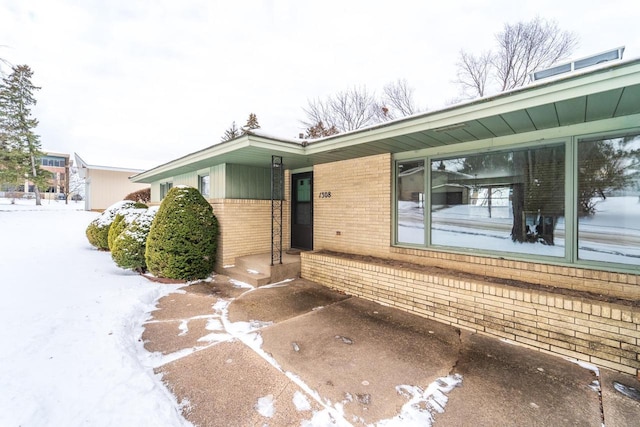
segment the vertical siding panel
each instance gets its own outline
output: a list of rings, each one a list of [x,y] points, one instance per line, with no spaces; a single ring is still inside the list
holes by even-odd
[[[226,190],[225,186],[226,178],[226,167],[225,163],[220,165],[217,165],[210,168],[210,198],[221,199],[226,197]]]
[[[129,181],[129,177],[135,174],[135,172],[90,169],[87,174],[91,181],[90,188],[90,204],[89,209],[94,210],[104,210],[114,203],[123,200],[128,194],[145,188],[149,188],[149,184],[133,183]]]
[[[184,185],[196,188],[198,188],[198,181],[197,176],[198,178],[197,172],[191,172],[174,177],[173,182],[174,187],[178,185]]]

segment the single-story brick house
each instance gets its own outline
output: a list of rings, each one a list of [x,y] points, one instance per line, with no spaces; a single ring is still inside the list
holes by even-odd
[[[326,286],[463,328],[635,375],[640,365],[640,59],[601,64],[589,69],[540,80],[520,89],[314,141],[289,140],[253,133],[205,148],[132,177],[133,182],[151,184],[152,202],[158,203],[172,185],[188,185],[202,189],[221,224],[218,269],[241,256],[269,252],[275,236],[282,239],[282,249],[301,248],[301,276]],[[271,197],[272,183],[277,187],[283,169],[283,197]]]

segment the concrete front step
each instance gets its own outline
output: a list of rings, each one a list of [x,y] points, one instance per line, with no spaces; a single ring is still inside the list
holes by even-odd
[[[300,258],[299,253],[293,254],[282,253],[282,262],[271,266],[271,253],[251,255],[236,258],[234,266],[226,267],[223,273],[231,278],[255,286],[262,286],[271,283],[276,283],[289,278],[297,278],[300,274]]]
[[[252,269],[248,269],[237,266],[229,267],[224,269],[224,274],[235,280],[255,286],[262,286],[271,283],[271,276]]]

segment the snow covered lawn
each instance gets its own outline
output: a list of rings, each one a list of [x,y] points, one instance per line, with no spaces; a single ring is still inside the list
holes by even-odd
[[[0,198],[0,399],[0,426],[190,426],[181,416],[178,403],[151,368],[144,363],[149,357],[141,342],[142,324],[160,297],[178,289],[177,285],[164,285],[152,283],[137,275],[117,268],[108,253],[97,251],[90,246],[84,234],[87,225],[98,214],[82,211],[83,203],[45,201],[38,208],[33,200],[17,201],[17,205],[10,205],[9,200]]]

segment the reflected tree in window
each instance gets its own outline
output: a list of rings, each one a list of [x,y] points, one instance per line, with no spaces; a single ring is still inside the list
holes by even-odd
[[[558,218],[564,216],[564,146],[557,146],[531,150],[525,150],[513,152],[514,169],[519,174],[513,183],[512,192],[513,225],[511,235],[513,242],[538,242],[550,245],[554,245],[554,233]]]
[[[621,190],[637,182],[640,171],[640,149],[638,148],[640,137],[635,135],[619,138],[604,140],[581,141],[578,156],[579,161],[578,174],[579,190],[578,211],[581,216],[591,215],[595,213],[597,204],[607,198],[607,194],[617,190]]]
[[[556,246],[556,227],[564,215],[565,183],[565,145],[555,145],[519,150],[501,151],[477,154],[456,158],[433,159],[431,163],[431,243],[435,245],[557,256],[564,256],[564,245]],[[524,245],[520,243],[538,243],[539,245]]]
[[[578,183],[578,257],[583,260],[604,261],[638,265],[640,258],[640,186],[640,134],[613,138],[587,139],[579,141],[577,173]]]

